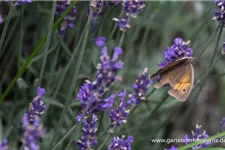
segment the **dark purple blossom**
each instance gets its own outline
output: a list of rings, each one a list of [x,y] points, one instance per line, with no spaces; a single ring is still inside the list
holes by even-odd
[[[114,22],[115,20],[117,24],[121,31],[122,31],[126,32],[131,26],[130,22],[129,24],[130,17],[135,18],[137,18],[138,13],[142,10],[145,6],[144,2],[141,0],[124,0],[122,6],[123,4],[123,8],[125,13],[126,14],[124,18],[118,19],[120,18],[113,18]]]
[[[225,53],[225,41],[224,41],[222,49],[222,52],[221,52],[223,56]]]
[[[97,144],[96,131],[97,133],[96,122],[98,120],[96,115],[94,113],[92,116],[92,121],[90,122],[87,121],[87,117],[85,115],[83,122],[83,135],[80,140],[77,140],[77,144],[79,145],[80,149],[81,150],[92,150],[92,147]]]
[[[106,45],[105,41],[106,43],[106,38],[104,37],[98,37],[94,39],[95,43],[98,47],[102,47]]]
[[[104,6],[104,1],[102,0],[91,0],[90,4],[90,8],[88,10],[88,16],[92,18],[92,21],[98,20],[96,19],[101,15],[103,4]],[[92,16],[90,16],[90,12],[92,11]]]
[[[136,18],[138,14],[145,6],[144,2],[141,0],[124,0],[123,4],[124,12],[127,14],[125,15],[130,15],[131,17]]]
[[[108,146],[108,150],[131,150],[131,144],[134,140],[135,139],[131,136],[128,136],[128,137],[126,140],[124,134],[121,138],[117,137],[115,137],[113,138],[113,142]]]
[[[219,12],[218,10],[214,10],[214,13],[215,17],[213,17],[213,21],[214,20],[220,21],[218,22],[224,21],[225,15],[225,1],[223,0],[216,0],[215,3],[219,8]]]
[[[5,139],[0,143],[0,150],[9,150],[8,145],[8,141],[9,140]]]
[[[175,61],[184,57],[192,57],[192,53],[193,53],[192,49],[188,47],[188,45],[190,42],[191,41],[184,42],[182,38],[176,38],[174,39],[174,43],[171,47],[167,47],[165,52],[164,53],[164,58],[165,58],[159,65],[160,68],[162,68],[166,66],[170,63],[175,62]]]
[[[28,112],[23,115],[22,119],[22,123],[24,132],[22,140],[24,149],[31,150],[39,150],[39,147],[37,143],[36,143],[39,138],[44,134],[43,126],[40,121],[40,117],[41,115],[44,111],[45,106],[41,98],[46,92],[44,88],[37,87],[37,95],[30,104]]]
[[[176,147],[172,145],[171,148],[167,149],[168,150],[178,150],[178,148],[176,148]]]
[[[122,49],[120,47],[116,47],[114,48],[114,52],[112,56],[109,56],[107,51],[107,47],[103,47],[101,53],[100,59],[100,63],[98,64],[97,69],[98,69],[95,78],[95,80],[91,82],[87,81],[80,89],[77,95],[77,100],[80,101],[82,110],[76,118],[80,123],[82,116],[86,113],[88,114],[100,111],[105,111],[110,109],[114,103],[114,98],[115,96],[113,94],[107,98],[103,98],[103,95],[114,82],[121,79],[121,77],[116,74],[121,70],[123,66],[123,63],[120,59],[119,61],[119,57],[122,53]]]
[[[2,18],[1,6],[0,7],[0,23],[1,25],[4,21],[3,16]]]
[[[187,135],[184,136],[185,144],[189,144],[195,141],[196,141],[207,138],[209,137],[208,133],[207,135],[205,130],[203,131],[202,132],[201,127],[200,125],[196,125],[196,127],[195,131],[192,131],[192,135],[191,136]],[[192,149],[198,149],[206,147],[211,144],[213,144],[209,141],[206,142],[202,144],[197,145],[197,146],[192,147]]]
[[[68,16],[65,16],[63,21],[62,22],[60,27],[59,32],[61,35],[65,35],[67,29],[69,28],[73,28],[74,26],[74,20],[76,19],[75,14],[76,16],[76,6],[74,6],[71,11],[66,15]],[[60,15],[64,13],[64,11],[68,8],[71,3],[71,1],[70,0],[67,0],[63,1],[57,1],[56,10],[56,16],[59,17]]]
[[[119,56],[123,53],[122,49],[120,47],[116,47],[114,48],[114,52],[112,57],[109,56],[107,51],[108,51],[107,47],[103,47],[101,53],[100,62],[97,67],[98,71],[96,75],[96,79],[95,80],[92,84],[96,87],[107,88],[113,83],[117,80],[120,80],[121,78],[121,77],[115,75],[123,68],[123,62],[119,60],[118,61]]]
[[[138,77],[136,81],[135,80],[135,84],[133,84],[133,88],[135,91],[135,93],[131,94],[130,98],[130,102],[131,100],[134,104],[138,104],[142,101],[145,100],[145,95],[148,89],[153,83],[153,82],[149,77],[147,73],[147,68],[145,68],[144,72],[142,74],[138,75]]]
[[[46,94],[45,89],[43,88],[38,87],[37,90],[37,96],[33,99],[32,103],[30,103],[28,114],[29,114],[31,120],[32,120],[34,115],[36,115],[40,117],[41,114],[43,113],[46,106],[41,99],[42,95]]]
[[[82,117],[85,112],[85,110],[87,114],[94,113],[99,111],[103,111],[107,110],[112,107],[112,106],[114,103],[114,98],[115,96],[113,94],[107,98],[106,99],[102,98],[102,91],[98,91],[97,93],[93,93],[92,89],[91,88],[91,83],[85,83],[80,89],[77,96],[77,100],[79,100],[81,104],[81,109],[82,107],[81,113],[76,117],[77,121],[79,121],[80,122]]]
[[[111,121],[111,125],[113,126],[115,125],[119,125],[123,124],[127,122],[127,118],[130,112],[131,104],[132,106],[132,101],[125,101],[126,93],[125,89],[124,91],[120,92],[118,95],[119,99],[119,103],[117,107],[112,109],[110,112],[109,116]]]
[[[225,129],[225,117],[221,119],[220,126],[220,130],[218,131],[223,132]]]
[[[126,16],[126,17],[121,19],[115,18],[112,19],[117,22],[117,24],[119,27],[121,31],[126,32],[131,26],[128,19],[129,17],[130,16]]]
[[[25,3],[31,3],[33,1],[31,0],[3,0],[6,2],[11,2],[16,4],[14,5],[21,5]]]
[[[39,150],[39,145],[37,144],[37,140],[42,136],[44,135],[43,125],[40,122],[40,117],[39,117],[36,115],[33,116],[33,119],[31,123],[30,119],[29,114],[25,113],[22,119],[23,129],[24,131],[22,140],[24,149],[29,150]]]

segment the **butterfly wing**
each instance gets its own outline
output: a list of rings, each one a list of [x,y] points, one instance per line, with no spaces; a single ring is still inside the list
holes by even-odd
[[[182,64],[177,66],[177,67],[165,72],[162,72],[160,75],[161,79],[160,80],[155,86],[157,89],[162,87],[163,85],[168,84],[173,88],[167,92],[174,97],[178,100],[181,101],[185,101],[189,95],[193,86],[194,80],[194,72],[193,67],[191,63],[184,63]]]
[[[169,64],[166,66],[160,69],[156,72],[154,74],[150,75],[150,78],[152,78],[162,73],[167,72],[174,69],[175,68],[181,64],[185,63],[189,61],[192,61],[192,58],[190,57],[186,57],[181,59],[180,59],[170,64]]]

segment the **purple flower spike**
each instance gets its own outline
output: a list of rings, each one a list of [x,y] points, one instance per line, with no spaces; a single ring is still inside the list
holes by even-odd
[[[44,111],[45,106],[41,98],[46,92],[44,88],[37,87],[37,95],[30,104],[28,112],[23,115],[22,119],[22,123],[24,132],[22,140],[24,149],[31,150],[39,150],[39,145],[36,143],[39,138],[44,134],[43,126],[41,123],[40,119],[41,115]]]
[[[42,95],[46,94],[46,92],[44,88],[38,87],[37,90],[38,95],[39,99]]]
[[[115,18],[112,19],[117,22],[117,24],[119,27],[121,31],[126,32],[131,26],[128,20],[128,16],[126,16],[126,17],[121,19]]]
[[[4,20],[1,13],[1,5],[0,8],[0,23],[1,25],[4,21]]]
[[[144,2],[141,0],[124,0],[123,5],[124,10],[126,14],[132,16],[130,17],[136,18],[138,14],[145,6]]]
[[[225,128],[225,117],[221,119],[220,126],[220,132],[223,132]]]
[[[82,109],[81,114],[80,112],[76,118],[78,122],[80,122],[82,117],[85,110],[87,110],[87,114],[88,114],[101,111],[105,111],[112,107],[112,106],[114,103],[114,98],[115,96],[113,94],[107,98],[105,99],[102,98],[102,94],[103,94],[101,90],[94,94],[92,92],[91,86],[92,87],[90,83],[85,83],[81,88],[79,91],[77,96],[77,100],[79,100],[81,104]]]
[[[68,16],[65,16],[63,22],[62,20],[61,26],[59,30],[60,35],[64,36],[66,32],[67,29],[69,28],[73,28],[74,26],[74,21],[76,18],[76,6],[74,6],[71,11],[66,15]],[[71,3],[71,1],[57,1],[56,10],[56,16],[58,17],[62,14],[63,14],[66,9],[68,8]]]
[[[93,40],[95,40],[95,44],[99,47],[101,47],[105,46],[106,38],[104,37],[98,37]]]
[[[103,88],[107,88],[113,83],[117,80],[118,80],[122,79],[118,76],[116,76],[117,72],[123,68],[123,62],[119,60],[118,59],[119,55],[121,55],[122,51],[122,49],[117,47],[115,48],[114,49],[114,53],[112,58],[109,57],[107,52],[107,48],[105,47],[103,47],[102,50],[101,54],[102,54],[100,58],[101,62],[102,63],[98,64],[98,68],[97,66],[98,71],[96,75],[96,79],[93,83],[94,86]]]
[[[127,118],[129,114],[130,110],[130,106],[133,104],[129,101],[126,101],[124,100],[126,95],[126,91],[125,90],[121,92],[118,95],[118,96],[120,99],[119,105],[118,107],[111,110],[109,115],[111,122],[111,124],[112,126],[116,125],[118,126],[127,122]]]
[[[93,146],[97,144],[96,134],[97,130],[96,125],[96,121],[98,120],[96,115],[94,113],[92,116],[92,121],[90,122],[87,121],[87,117],[84,117],[83,124],[83,135],[80,140],[77,140],[77,144],[78,144],[81,150],[91,150]]]
[[[192,49],[188,47],[188,45],[190,42],[191,41],[184,42],[182,38],[176,38],[174,39],[174,43],[171,47],[167,47],[165,52],[164,53],[164,59],[165,57],[164,61],[162,61],[159,65],[160,68],[162,68],[166,66],[170,63],[175,62],[175,61],[184,57],[192,57],[192,53],[193,53]]]
[[[33,118],[33,120],[31,123],[30,120],[29,114],[26,113],[26,115],[25,113],[22,119],[23,129],[24,131],[23,138],[22,140],[24,149],[33,150],[39,150],[39,145],[36,143],[39,138],[44,135],[43,125],[40,124],[40,119],[36,114]]]
[[[15,0],[17,1],[13,0],[3,0],[6,2],[15,2],[15,5],[21,5],[25,3],[31,3],[33,1],[31,0]]]
[[[219,8],[219,12],[218,10],[214,10],[214,13],[215,17],[214,15],[213,20],[217,20],[219,23],[223,23],[220,21],[224,21],[225,17],[225,1],[223,0],[216,0],[215,3]]]
[[[133,89],[135,90],[135,94],[134,92],[130,97],[130,101],[132,101],[132,103],[137,104],[138,104],[142,101],[145,100],[145,94],[150,86],[154,83],[153,82],[150,78],[149,80],[149,77],[147,73],[147,70],[149,69],[145,68],[144,72],[142,74],[138,75],[138,77],[135,84],[133,84]]]
[[[8,141],[9,140],[5,139],[1,142],[3,143],[0,143],[0,150],[9,150],[8,145]]]
[[[126,140],[124,134],[121,138],[117,137],[115,137],[113,138],[113,142],[108,146],[108,150],[131,150],[131,144],[134,140],[135,139],[131,136],[128,136],[128,137]]]
[[[46,95],[46,92],[44,88],[42,88],[38,87],[37,90],[37,96],[33,99],[32,103],[30,103],[28,114],[30,115],[30,120],[32,120],[34,115],[40,116],[44,111],[44,110],[46,106],[41,99],[41,98],[45,93]]]
[[[208,136],[210,135],[206,134],[206,131],[202,131],[201,128],[201,126],[200,125],[196,125],[196,127],[195,131],[192,131],[192,135],[190,136],[186,135],[184,136],[185,144],[189,144],[193,142],[193,140],[197,140],[196,141],[203,139],[210,137]],[[209,141],[206,142],[202,144],[200,144],[196,146],[192,147],[192,149],[198,149],[206,147],[211,144],[213,144]]]
[[[225,53],[225,41],[224,41],[222,49],[222,55],[224,55]]]
[[[90,8],[88,10],[88,16],[91,17],[92,17],[93,22],[94,21],[98,19],[97,18],[101,15],[103,4],[104,6],[104,1],[102,0],[91,0],[90,4]],[[92,16],[90,16],[90,13],[91,9],[93,13]]]
[[[167,149],[168,150],[178,150],[178,148],[176,148],[176,147],[172,145],[171,148]]]
[[[0,15],[0,23],[1,25],[4,21],[4,20],[1,14]]]

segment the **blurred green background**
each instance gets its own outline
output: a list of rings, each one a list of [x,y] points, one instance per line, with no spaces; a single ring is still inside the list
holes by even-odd
[[[156,91],[146,99],[146,101],[139,105],[129,117],[127,123],[121,126],[114,135],[133,135],[135,140],[131,148],[146,150],[150,149],[159,150],[169,148],[172,144],[162,143],[152,143],[150,139],[157,138],[182,138],[187,134],[191,134],[191,130],[199,123],[210,136],[218,132],[220,120],[225,114],[225,77],[225,60],[224,56],[219,58],[213,66],[209,69],[211,59],[215,52],[216,58],[220,55],[224,38],[224,32],[219,41],[218,47],[215,51],[216,42],[218,37],[217,22],[211,21],[214,15],[213,10],[217,8],[213,1],[203,2],[187,1],[183,2],[173,1],[157,1],[153,2],[145,2],[145,8],[141,11],[136,19],[131,18],[131,28],[126,32],[122,46],[124,53],[121,58],[124,62],[124,67],[119,74],[124,79],[120,82],[116,82],[108,93],[117,93],[121,90],[125,89],[129,93],[133,93],[132,84],[136,81],[137,75],[143,72],[144,68],[148,67],[148,73],[151,74],[159,69],[158,65],[163,59],[163,53],[165,49],[173,44],[174,38],[181,37],[185,41],[191,40],[190,46],[193,50],[194,56],[199,56],[198,54],[202,53],[193,64],[195,72],[195,85],[207,71],[207,75],[198,86],[193,89],[187,101],[182,103],[167,94],[168,88],[162,88]],[[54,133],[70,89],[74,71],[76,66],[83,38],[83,32],[87,19],[87,10],[89,6],[88,2],[78,2],[74,29],[69,29],[65,37],[61,37],[57,31],[53,31],[42,86],[46,89],[47,94],[43,99],[47,106],[43,119],[43,123],[45,127],[46,133],[40,142],[41,144],[41,149],[47,149],[49,145],[49,140]],[[2,94],[16,74],[18,70],[32,52],[41,39],[47,32],[51,11],[52,2],[33,2],[20,6],[16,6],[9,24],[2,50],[0,61],[0,94]],[[36,95],[36,89],[41,66],[42,59],[44,55],[44,45],[42,49],[35,57],[17,83],[12,89],[0,106],[0,140],[8,136],[11,149],[18,149],[21,139],[22,133],[20,120],[23,114],[27,111],[29,104]],[[121,3],[112,7],[104,7],[102,11],[103,14],[97,19],[96,24],[91,24],[91,29],[84,55],[73,100],[68,109],[63,126],[60,130],[60,138],[76,123],[75,117],[80,110],[80,105],[75,99],[79,89],[86,79],[92,80],[95,78],[96,66],[99,63],[100,49],[94,45],[93,38],[104,35],[107,39],[107,44],[110,52],[114,46],[118,45],[122,32],[117,28],[115,33],[111,33],[116,25],[112,18],[124,16]],[[59,149],[63,149],[70,139],[74,139],[70,149],[78,149],[75,139],[72,134],[62,144]],[[5,20],[9,11],[9,3],[1,2],[1,10]],[[102,122],[102,128],[100,133],[107,128],[109,121],[105,113]],[[98,144],[95,149],[104,141],[105,135],[98,136]],[[5,23],[0,25],[0,32],[2,32]],[[78,132],[75,137],[80,138],[80,133]],[[183,145],[180,143],[173,143],[177,146]],[[155,88],[151,86],[149,93]],[[105,147],[112,141],[108,140]],[[23,87],[25,81],[27,88]]]

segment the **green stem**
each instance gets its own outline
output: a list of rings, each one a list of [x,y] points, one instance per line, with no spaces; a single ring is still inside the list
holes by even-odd
[[[210,67],[213,65],[214,61],[215,58],[217,53],[216,54],[217,50],[221,36],[224,25],[224,24],[223,22],[220,28],[219,35],[218,35],[215,47],[213,55],[209,66]]]
[[[68,72],[71,65],[74,61],[76,54],[77,56],[77,51],[80,46],[80,45],[83,40],[82,40],[84,36],[84,30],[81,35],[77,45],[76,46],[70,59],[64,71],[63,72],[63,73],[59,81],[56,89],[53,96],[53,99],[55,99],[58,92],[62,86],[61,86],[66,76],[66,75]]]
[[[29,64],[39,51],[47,39],[47,35],[45,35],[41,40],[37,46],[35,48],[32,53],[28,58],[27,60],[21,67],[16,75],[13,79],[9,84],[9,85],[2,95],[0,97],[0,104],[2,103],[4,99],[12,88],[16,82],[18,78],[22,75],[28,66]],[[54,24],[53,26],[53,30],[57,29],[57,28],[62,20],[63,20],[66,15],[70,12],[72,8],[76,5],[77,1],[73,1],[71,4],[66,10],[57,20]]]
[[[202,51],[200,51],[198,55],[197,53],[195,57],[199,58],[205,51],[210,43],[214,40],[211,39],[215,39],[214,38],[220,28],[219,27],[218,25],[216,29],[216,30],[211,36],[207,42],[205,46]],[[195,58],[194,61],[196,60]],[[198,52],[198,51],[197,50],[197,52]]]
[[[9,24],[10,21],[14,10],[16,8],[13,6],[11,6],[9,12],[6,22],[4,26],[2,36],[1,34],[0,45],[0,57],[1,59],[1,54],[2,48],[6,34]]]
[[[224,132],[217,134],[209,137],[201,141],[202,140],[193,143],[182,146],[177,149],[180,150],[185,150],[194,146],[198,146],[197,145],[205,143],[207,140],[211,141],[212,140],[216,140],[214,139],[220,138],[225,136],[225,132]]]
[[[24,5],[22,5],[21,13],[21,17],[20,32],[20,45],[18,53],[18,70],[21,65],[21,58],[22,54],[23,40],[23,25],[24,27],[23,23],[24,19],[23,21],[24,17]]]
[[[57,148],[70,134],[75,130],[78,124],[75,124],[65,135],[61,140],[57,143],[56,144],[52,149],[53,150]]]
[[[38,86],[41,86],[42,81],[45,68],[47,60],[48,52],[50,44],[51,37],[53,29],[53,25],[54,19],[56,8],[56,1],[53,1],[52,6],[52,8],[50,20],[49,24],[48,29],[47,39],[44,52],[44,57],[42,61],[41,69],[39,77],[39,81]]]
[[[84,52],[85,50],[88,37],[89,32],[90,24],[92,17],[91,17],[93,13],[91,10],[90,16],[88,18],[86,29],[84,36],[84,38],[78,60],[74,74],[73,81],[72,79],[72,84],[70,89],[68,97],[62,113],[58,124],[56,129],[56,133],[52,141],[53,141],[54,144],[55,139],[57,139],[59,133],[59,129],[60,129],[63,122],[64,117],[67,109],[72,99],[73,93],[76,85],[77,79],[81,64],[83,57]]]
[[[147,123],[148,121],[149,123],[149,119],[150,120],[152,115],[158,110],[158,107],[159,109],[161,105],[168,99],[169,95],[167,94],[162,98],[162,102],[161,100],[160,102],[153,110],[149,115],[146,120],[143,124],[143,125]]]

